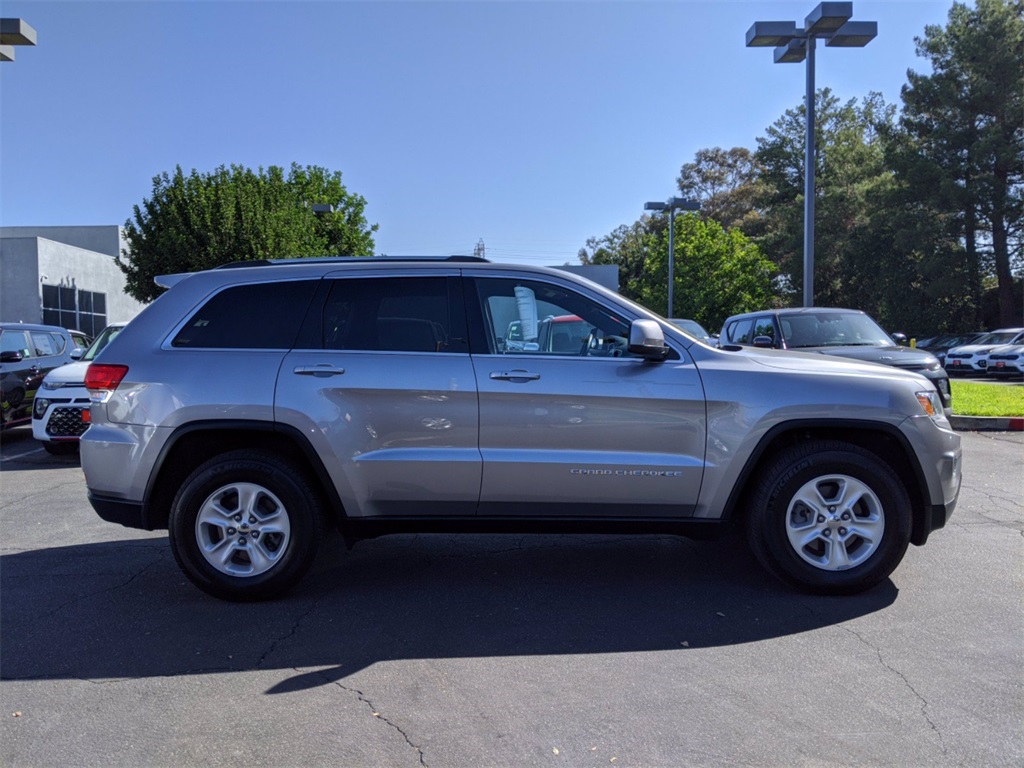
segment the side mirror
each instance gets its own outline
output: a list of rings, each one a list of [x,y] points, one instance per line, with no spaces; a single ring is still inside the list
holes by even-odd
[[[756,336],[753,340],[753,346],[759,348],[773,348],[773,339],[768,336]]]
[[[669,353],[669,348],[665,343],[662,327],[656,322],[652,320],[634,320],[630,326],[628,349],[630,353],[639,355],[650,361],[660,361],[665,359]]]
[[[80,347],[77,346],[71,351],[70,356],[72,360],[80,360],[84,354],[84,350]]]
[[[0,363],[20,363],[23,359],[23,354],[19,351],[5,351],[0,353]]]
[[[906,345],[907,341],[907,337],[905,334],[897,332],[897,333],[892,334],[892,338],[897,344],[902,346]]]

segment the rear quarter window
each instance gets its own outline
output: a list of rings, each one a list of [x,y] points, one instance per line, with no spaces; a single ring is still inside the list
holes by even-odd
[[[227,288],[214,295],[185,323],[172,340],[171,347],[180,348],[287,349],[292,347],[318,282],[307,280],[240,285]]]

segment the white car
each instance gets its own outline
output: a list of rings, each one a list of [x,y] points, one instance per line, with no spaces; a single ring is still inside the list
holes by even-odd
[[[89,427],[89,394],[85,387],[85,375],[90,363],[103,348],[123,329],[125,323],[108,325],[84,353],[79,361],[55,368],[46,375],[36,394],[32,411],[32,426],[34,438],[41,441],[45,450],[55,456],[78,452],[80,435]]]
[[[989,355],[986,369],[988,376],[1019,376],[1024,375],[1024,343],[1000,346],[993,348]]]
[[[1020,344],[1024,343],[1024,328],[1005,328],[994,331],[979,339],[973,344],[951,348],[947,353],[945,360],[945,369],[950,375],[961,374],[985,374],[988,368],[989,356],[995,347]]]

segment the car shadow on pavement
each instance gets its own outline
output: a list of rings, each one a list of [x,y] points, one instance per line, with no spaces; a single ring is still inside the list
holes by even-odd
[[[842,598],[814,597],[790,591],[765,574],[738,541],[696,542],[672,536],[395,535],[360,543],[350,553],[332,537],[310,575],[286,597],[266,603],[234,604],[212,599],[191,586],[177,568],[165,538],[137,539],[18,552],[0,557],[0,679],[116,679],[278,669],[298,672],[266,691],[272,695],[334,683],[370,665],[387,660],[678,651],[754,642],[829,627],[891,606],[898,593],[891,580],[864,594]]]

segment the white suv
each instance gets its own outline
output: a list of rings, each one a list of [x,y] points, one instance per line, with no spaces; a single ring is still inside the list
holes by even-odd
[[[96,356],[124,327],[124,323],[108,325],[85,352],[79,361],[55,368],[45,376],[34,400],[32,420],[33,436],[42,443],[44,449],[54,456],[78,452],[80,437],[89,426],[89,394],[85,387],[85,374],[90,363]]]

